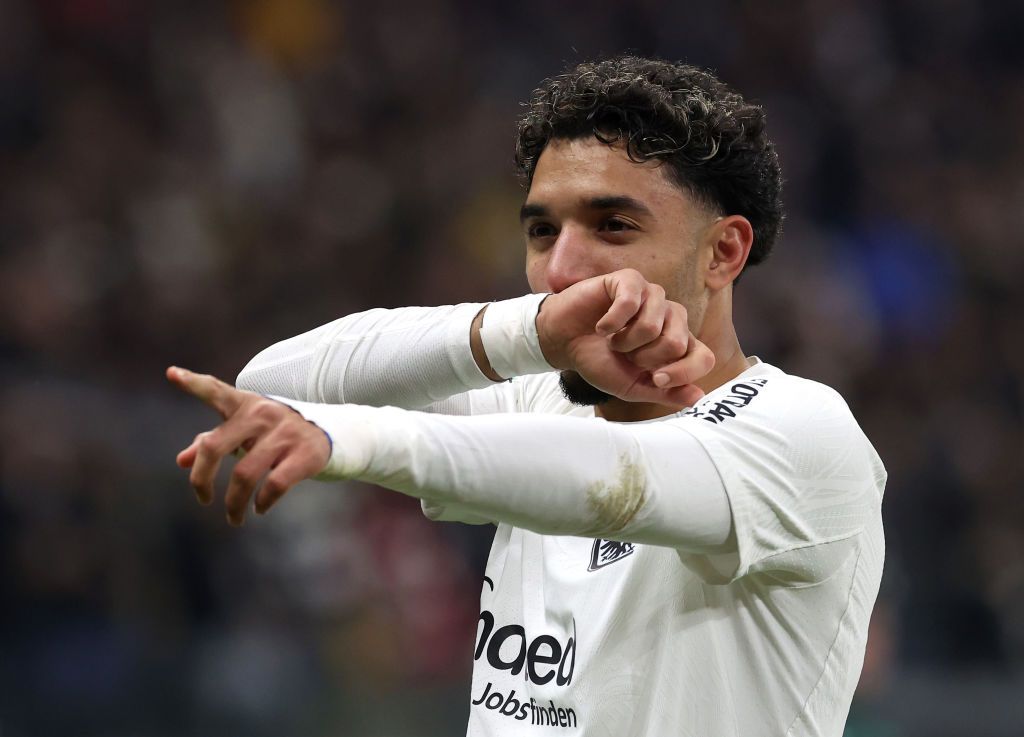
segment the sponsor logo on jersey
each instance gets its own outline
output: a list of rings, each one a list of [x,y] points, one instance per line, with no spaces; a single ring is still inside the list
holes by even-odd
[[[553,682],[556,687],[567,687],[572,681],[575,667],[577,640],[575,619],[572,620],[572,634],[564,642],[549,633],[530,638],[523,625],[509,624],[496,628],[494,613],[484,609],[479,616],[479,633],[474,655],[475,662],[484,658],[490,667],[498,671],[508,671],[511,676],[522,675],[525,682],[543,685]],[[471,701],[473,708],[485,708],[510,718],[533,725],[566,728],[577,728],[577,714],[574,709],[549,699],[546,705],[525,694],[518,696],[515,688],[504,695],[493,682],[488,681],[482,693]]]
[[[521,700],[515,696],[517,692],[513,688],[506,696],[498,691],[492,682],[488,682],[480,696],[471,702],[474,707],[483,707],[519,721],[528,721],[529,724],[539,726],[555,726],[565,728],[574,728],[578,725],[575,709],[558,705],[552,700],[548,700],[548,705],[538,704],[532,696],[527,702],[524,695]]]
[[[631,555],[634,551],[635,547],[633,543],[599,539],[595,539],[592,549],[588,571],[592,572]]]
[[[769,380],[765,378],[756,378],[734,384],[729,389],[729,393],[717,400],[701,402],[683,412],[681,416],[698,418],[715,424],[719,424],[729,419],[737,416],[737,411],[747,406],[759,395],[761,390]]]
[[[542,634],[532,639],[528,637],[524,627],[518,624],[511,624],[495,629],[495,619],[492,612],[483,609],[478,619],[482,625],[474,655],[475,662],[485,657],[488,664],[496,670],[508,670],[513,675],[525,674],[526,680],[541,685],[546,684],[554,679],[557,686],[565,686],[571,683],[575,666],[576,646],[576,626],[573,618],[573,634],[564,644],[552,635]]]

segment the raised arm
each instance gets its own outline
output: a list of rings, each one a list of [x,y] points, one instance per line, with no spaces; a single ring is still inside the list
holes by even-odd
[[[664,291],[630,269],[582,281],[556,295],[533,295],[486,304],[471,303],[439,307],[413,307],[391,310],[377,309],[351,315],[269,347],[252,359],[235,382],[240,389],[305,401],[335,404],[350,403],[440,411],[452,414],[485,413],[511,409],[495,399],[496,392],[472,394],[479,408],[454,406],[473,403],[462,396],[471,391],[491,388],[504,379],[561,369],[577,370],[593,385],[627,401],[643,401],[682,406],[694,403],[701,393],[689,382],[705,373],[714,359],[708,350],[688,333],[684,307],[664,300]]]
[[[471,414],[473,401],[465,393],[494,387],[495,382],[485,374],[474,357],[471,330],[480,321],[485,305],[468,303],[453,306],[376,309],[350,315],[273,345],[256,355],[240,373],[235,383],[241,389],[306,401],[335,404],[356,403],[374,406],[390,405],[411,409],[447,410],[457,414]],[[497,412],[498,398],[478,393],[476,403]]]

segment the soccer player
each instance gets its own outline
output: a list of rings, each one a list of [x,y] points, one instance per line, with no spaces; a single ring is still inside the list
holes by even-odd
[[[371,311],[348,316],[268,348],[250,362],[233,386],[173,367],[169,379],[219,410],[225,423],[201,435],[178,456],[203,504],[213,500],[213,477],[222,458],[240,446],[248,450],[231,475],[225,502],[230,523],[240,524],[249,501],[263,514],[295,483],[308,477],[361,479],[420,498],[429,518],[498,524],[482,588],[468,734],[741,737],[842,734],[863,658],[869,617],[878,589],[885,554],[880,509],[886,470],[837,392],[743,354],[731,317],[735,283],[744,270],[766,258],[779,232],[781,175],[774,147],[765,135],[764,112],[706,72],[686,65],[624,57],[582,66],[542,83],[520,123],[516,159],[529,188],[521,213],[531,295],[495,303]]]

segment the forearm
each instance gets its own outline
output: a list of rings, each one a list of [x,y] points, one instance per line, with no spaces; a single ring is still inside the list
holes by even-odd
[[[659,424],[626,426],[596,420],[559,416],[524,415],[445,417],[387,408],[313,406],[291,403],[309,419],[320,425],[332,437],[333,449],[325,476],[363,479],[437,504],[456,506],[477,515],[546,534],[601,537],[670,546],[699,552],[720,550],[730,535],[731,515],[720,477],[703,447],[684,430]]]
[[[499,379],[486,359],[485,345],[499,357],[509,350],[498,344],[508,340],[523,340],[522,334],[508,334],[493,325],[483,331],[488,340],[481,338],[483,304],[466,304],[431,308],[415,307],[390,310],[372,310],[346,317],[267,348],[250,361],[237,378],[238,388],[300,400],[334,404],[355,403],[377,406],[388,405],[419,409],[468,391],[490,387]],[[539,296],[510,301],[536,311]],[[533,371],[551,370],[548,365],[533,360]],[[503,303],[497,303],[496,314],[502,314]],[[532,355],[540,356],[538,347]]]

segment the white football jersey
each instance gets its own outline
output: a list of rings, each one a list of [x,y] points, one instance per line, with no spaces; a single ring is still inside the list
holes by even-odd
[[[470,324],[483,305],[369,311],[348,316],[262,351],[239,376],[239,387],[282,397],[332,438],[332,454],[323,478],[359,478],[417,496],[429,518],[475,522],[499,520],[481,595],[468,732],[471,737],[569,735],[621,737],[840,737],[862,665],[870,615],[878,590],[885,556],[880,507],[887,474],[840,395],[827,387],[758,362],[686,411],[643,424],[594,421],[594,409],[571,406],[560,394],[557,374],[540,361],[536,373],[495,386],[478,368],[469,343]],[[538,298],[520,299],[495,339],[537,348],[534,320]],[[732,537],[722,546],[716,530],[731,519]]]
[[[499,523],[487,565],[476,641],[468,736],[563,735],[622,737],[777,737],[784,735],[840,737],[862,665],[870,615],[879,587],[885,553],[880,508],[887,473],[841,397],[831,389],[759,362],[685,412],[658,420],[670,434],[682,429],[698,440],[713,460],[730,498],[737,553],[713,556],[630,542],[544,535]],[[593,415],[591,408],[573,407],[561,397],[555,374],[518,378],[509,387],[517,411]],[[567,464],[588,464],[588,458],[565,458]]]

